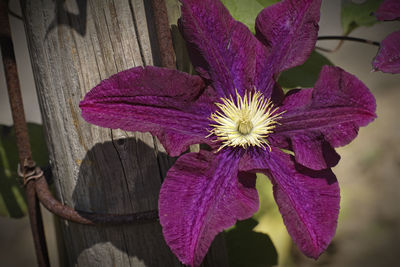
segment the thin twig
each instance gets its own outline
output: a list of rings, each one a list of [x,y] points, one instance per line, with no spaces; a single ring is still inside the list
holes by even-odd
[[[175,55],[173,47],[172,38],[169,24],[168,19],[168,15],[165,0],[152,0],[152,6],[154,14],[155,25],[158,42],[160,52],[161,62],[161,66],[172,69],[176,69],[176,62]]]
[[[333,49],[329,49],[317,46],[316,49],[318,49],[325,52],[330,52],[330,53],[338,51],[345,41],[350,41],[363,43],[372,45],[376,46],[380,46],[380,43],[375,41],[365,39],[361,38],[352,37],[346,36],[322,36],[318,37],[319,42],[320,41],[327,40],[340,40],[339,44]]]
[[[365,43],[377,46],[381,45],[380,44],[379,42],[374,41],[361,38],[345,36],[321,36],[317,38],[319,39],[317,40],[338,40],[351,41]]]
[[[340,41],[337,46],[333,49],[329,49],[317,46],[316,45],[316,49],[326,52],[331,53],[337,52],[342,46],[344,42],[344,40],[340,40]]]

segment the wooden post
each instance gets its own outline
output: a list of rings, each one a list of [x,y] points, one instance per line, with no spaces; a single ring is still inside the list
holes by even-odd
[[[57,197],[64,203],[81,210],[103,213],[130,213],[157,209],[158,194],[163,177],[168,167],[165,163],[166,156],[162,151],[157,140],[147,133],[133,133],[96,127],[87,123],[81,118],[78,104],[85,94],[102,80],[117,72],[139,65],[157,65],[159,61],[150,1],[146,0],[21,0],[31,58],[52,166]],[[84,226],[64,221],[63,231],[69,266],[182,266],[166,245],[158,222],[136,225],[105,227]],[[227,262],[223,239],[219,238],[212,247],[203,266],[226,266]]]

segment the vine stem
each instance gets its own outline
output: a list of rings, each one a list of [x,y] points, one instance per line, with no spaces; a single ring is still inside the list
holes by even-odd
[[[340,40],[339,44],[333,49],[328,49],[320,47],[317,46],[316,48],[325,52],[335,52],[340,49],[341,46],[343,45],[344,41],[350,41],[363,43],[380,47],[380,43],[378,42],[366,39],[354,37],[344,36],[319,36],[317,40],[321,41],[328,40]]]

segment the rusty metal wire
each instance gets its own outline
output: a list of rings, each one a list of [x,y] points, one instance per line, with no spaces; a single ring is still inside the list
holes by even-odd
[[[102,214],[76,210],[68,206],[61,203],[53,197],[48,187],[48,184],[43,172],[40,167],[36,166],[35,162],[26,160],[22,167],[19,166],[17,172],[19,176],[23,179],[23,185],[27,186],[30,181],[34,181],[34,188],[37,196],[41,204],[52,213],[63,219],[80,224],[91,225],[116,225],[134,223],[145,223],[154,221],[158,219],[158,214],[157,210],[128,214]]]
[[[49,190],[46,180],[43,175],[36,180],[36,192],[41,203],[50,211],[56,215],[66,220],[81,224],[90,225],[115,225],[135,223],[142,223],[151,222],[157,220],[158,216],[158,211],[154,210],[152,211],[142,212],[130,214],[101,214],[75,210],[67,205],[64,205],[54,198]]]
[[[32,162],[31,150],[29,140],[23,105],[18,76],[13,44],[11,37],[11,32],[8,14],[8,1],[4,0],[0,0],[0,39],[1,51],[5,73],[8,92],[14,124],[18,150],[20,166],[29,166]],[[43,223],[40,211],[40,206],[36,194],[34,179],[28,182],[24,178],[24,182],[27,182],[25,187],[28,211],[38,265],[42,267],[50,266],[48,257],[48,253],[44,234]],[[28,177],[27,174],[31,171],[24,167],[21,171],[23,177]]]
[[[39,168],[41,167],[37,167],[35,162],[33,161],[28,161],[26,158],[24,164],[21,168],[21,166],[22,165],[18,164],[17,173],[19,177],[23,179],[23,185],[26,186],[29,181],[37,179],[43,176],[43,171]]]
[[[61,203],[52,196],[42,170],[38,167],[32,159],[31,150],[17,71],[14,49],[12,41],[8,15],[8,0],[0,0],[0,35],[1,49],[12,113],[16,135],[19,158],[18,174],[23,178],[27,200],[28,211],[38,264],[41,267],[46,267],[50,266],[43,224],[40,209],[40,202],[51,212],[63,219],[80,224],[91,225],[115,225],[135,223],[142,223],[154,221],[158,220],[158,211],[156,210],[131,214],[101,214],[75,210],[75,209]],[[175,68],[175,58],[172,43],[172,39],[169,27],[166,5],[164,0],[152,0],[156,30],[161,59],[162,67]]]
[[[47,246],[46,241],[40,205],[38,198],[36,194],[36,184],[34,180],[30,180],[26,185],[25,190],[26,197],[31,229],[34,244],[37,260],[38,266],[43,267],[49,267],[50,265]]]
[[[154,15],[155,25],[160,54],[161,60],[161,66],[172,69],[176,69],[175,53],[174,52],[170,27],[168,19],[168,15],[165,0],[152,0],[152,6]]]

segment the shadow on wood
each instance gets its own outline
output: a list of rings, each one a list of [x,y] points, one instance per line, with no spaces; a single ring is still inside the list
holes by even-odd
[[[87,6],[87,0],[75,0],[76,10],[71,11],[66,9],[65,0],[52,0],[55,2],[54,9],[54,13],[55,15],[52,21],[48,27],[46,31],[46,38],[50,31],[54,29],[60,25],[65,25],[70,27],[74,29],[78,33],[83,36],[86,34]]]
[[[94,145],[80,164],[78,179],[72,197],[75,209],[100,213],[127,213],[148,210],[150,206],[157,207],[153,199],[158,199],[159,186],[151,182],[155,180],[154,175],[159,176],[157,162],[148,159],[156,156],[155,150],[140,140],[133,138],[126,138]],[[117,266],[180,266],[179,261],[172,254],[164,241],[159,221],[153,223],[137,224],[121,226],[103,226],[97,227],[85,226],[69,223],[64,228],[66,238],[75,237],[67,243],[74,243],[74,247],[67,248],[69,257],[69,265],[90,266],[114,266],[117,262]],[[224,236],[219,236],[212,246],[203,266],[226,266],[226,260],[219,254],[224,247]],[[161,157],[172,159],[163,152]],[[131,164],[123,164],[128,161],[135,161]],[[139,169],[129,166],[141,166]],[[117,153],[122,150],[128,153]],[[119,168],[111,167],[118,164]],[[153,179],[145,179],[153,176]]]

